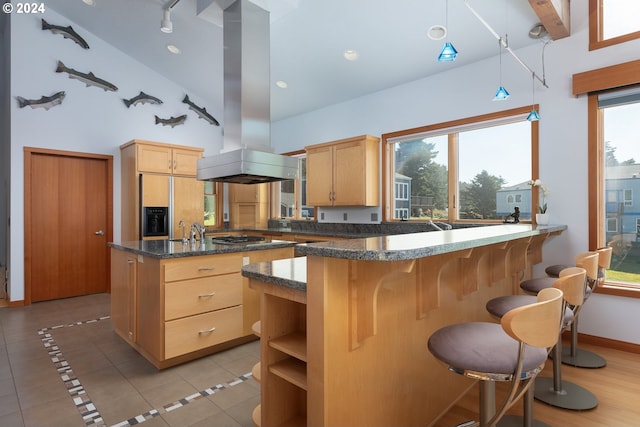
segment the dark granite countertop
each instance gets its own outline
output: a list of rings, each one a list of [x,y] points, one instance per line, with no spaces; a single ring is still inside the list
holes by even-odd
[[[121,242],[111,242],[107,244],[110,247],[145,256],[162,259],[184,257],[221,254],[224,253],[233,253],[289,247],[294,246],[295,242],[281,240],[267,239],[263,241],[245,243],[225,244],[213,243],[209,237],[206,237],[204,246],[199,242],[193,245],[188,243],[183,245],[182,241],[158,240],[135,241]]]
[[[280,286],[296,289],[306,292],[307,277],[306,272],[306,257],[298,257],[294,258],[277,260],[246,265],[242,267],[242,275],[249,278]]]
[[[375,237],[303,244],[296,246],[296,255],[314,255],[324,257],[364,260],[392,261],[414,259],[503,242],[536,235],[566,230],[567,225],[557,225],[537,226],[529,224],[506,224],[490,226],[450,230]]]

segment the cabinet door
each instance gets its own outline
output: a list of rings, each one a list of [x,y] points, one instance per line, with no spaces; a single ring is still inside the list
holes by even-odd
[[[141,182],[141,196],[142,206],[147,207],[169,207],[169,183],[170,177],[167,175],[149,175],[145,174],[140,176]]]
[[[306,162],[307,172],[307,180],[306,184],[307,194],[307,205],[314,206],[332,206],[333,186],[332,157],[332,147],[328,146],[324,146],[307,150]]]
[[[136,342],[137,338],[137,321],[136,317],[137,285],[137,260],[134,254],[112,249],[111,252],[111,320],[117,333],[126,340],[132,342]]]
[[[170,237],[174,239],[183,238],[181,229],[178,225],[181,220],[184,221],[186,238],[188,238],[191,225],[195,222],[202,224],[204,221],[204,182],[191,177],[173,177],[173,235]]]
[[[173,167],[172,153],[170,148],[153,145],[139,144],[137,147],[137,167],[139,172],[157,173],[170,174]]]
[[[172,173],[175,175],[190,176],[195,177],[197,174],[197,161],[201,156],[200,152],[189,151],[191,150],[172,149]]]
[[[229,184],[230,202],[246,203],[259,202],[265,201],[268,187],[268,184],[251,184],[247,185],[243,184]]]
[[[357,141],[337,145],[334,147],[333,164],[334,195],[333,206],[364,205],[365,185],[365,175],[364,146],[362,142]]]

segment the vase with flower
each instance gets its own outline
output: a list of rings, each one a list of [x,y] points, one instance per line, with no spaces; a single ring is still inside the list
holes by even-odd
[[[546,198],[549,193],[547,186],[543,184],[540,179],[535,179],[528,182],[532,187],[539,187],[539,196],[540,202],[537,208],[538,212],[536,215],[536,223],[540,225],[545,225],[549,223],[549,215],[547,212],[547,205]]]

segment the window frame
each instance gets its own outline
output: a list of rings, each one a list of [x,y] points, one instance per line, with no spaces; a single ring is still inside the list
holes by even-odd
[[[587,94],[588,114],[587,126],[588,142],[588,178],[589,218],[588,223],[589,249],[594,250],[605,245],[603,229],[606,227],[603,215],[607,198],[604,188],[605,182],[604,159],[603,112],[598,107],[598,95],[605,91],[616,89],[622,89],[628,86],[640,85],[640,60],[618,64],[573,75],[572,91],[575,96]],[[625,285],[618,283],[606,282],[595,289],[598,293],[636,298],[640,298],[640,286]]]
[[[383,207],[382,211],[383,221],[390,222],[402,221],[394,217],[394,174],[392,147],[397,139],[415,135],[451,130],[448,134],[448,215],[447,222],[454,223],[499,223],[503,221],[497,219],[487,220],[459,219],[459,204],[458,160],[458,132],[453,132],[457,129],[464,130],[476,124],[497,122],[520,116],[524,118],[530,113],[532,105],[521,107],[475,116],[383,134],[381,138],[382,144],[382,177],[383,181],[382,192]],[[537,179],[539,175],[539,121],[530,122],[531,126],[531,171],[532,179]],[[532,200],[538,200],[538,187],[532,187]],[[530,221],[521,221],[525,223],[535,223],[535,214]],[[534,108],[539,111],[539,105],[535,103]],[[415,218],[408,221],[425,221]]]
[[[603,17],[603,8],[602,4],[603,0],[589,0],[589,50],[591,51],[622,43],[640,38],[640,31],[636,31],[607,39],[603,39]]]
[[[280,181],[271,183],[269,190],[269,219],[283,219],[280,215]],[[301,175],[294,181],[294,198],[295,200],[294,215],[290,217],[284,217],[285,220],[311,220],[315,217],[302,217],[302,190]],[[299,158],[306,158],[306,150],[297,150],[284,153],[281,155]]]

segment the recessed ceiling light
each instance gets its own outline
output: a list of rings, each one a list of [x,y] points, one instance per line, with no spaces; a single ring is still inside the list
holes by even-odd
[[[344,58],[350,61],[354,61],[358,59],[358,52],[354,50],[345,50],[343,54]]]
[[[430,27],[428,31],[428,37],[433,40],[441,40],[445,38],[447,34],[447,28],[441,25],[435,25],[431,27]]]
[[[275,82],[276,86],[280,88],[284,89],[288,88],[288,83],[282,80],[279,80]]]
[[[87,5],[92,6],[96,5],[94,0],[83,0],[81,1]]]
[[[169,51],[170,52],[177,55],[181,53],[181,50],[176,46],[172,44],[169,44],[166,46]]]

